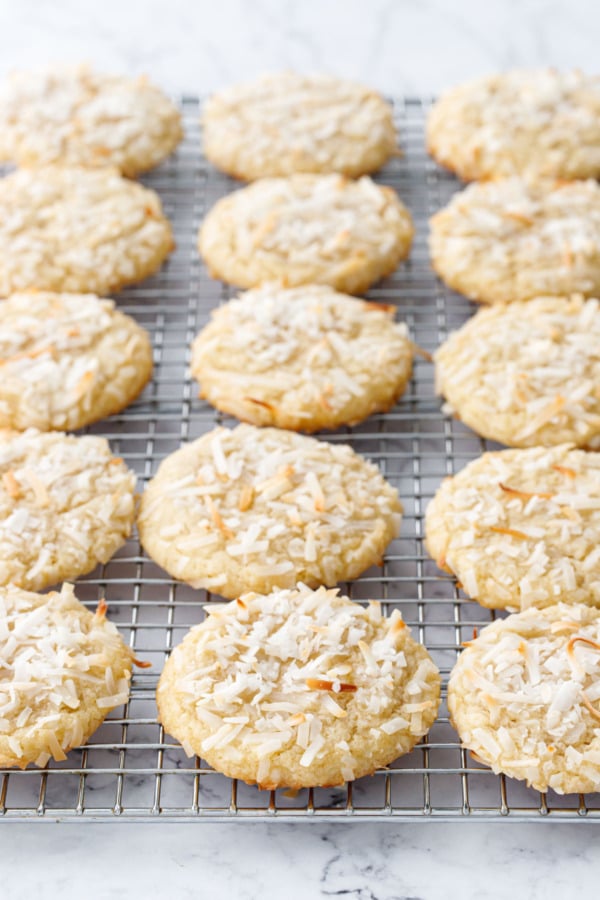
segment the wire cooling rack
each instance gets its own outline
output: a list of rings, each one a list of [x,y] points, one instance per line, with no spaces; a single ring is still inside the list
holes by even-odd
[[[135,535],[109,563],[78,583],[77,595],[92,608],[103,595],[109,604],[109,614],[139,658],[151,661],[153,668],[135,672],[129,704],[113,712],[84,748],[72,751],[64,763],[51,762],[44,770],[0,770],[0,821],[114,820],[129,821],[333,820],[441,820],[600,821],[600,795],[561,797],[551,792],[545,796],[492,772],[471,759],[449,724],[445,702],[445,686],[461,644],[494,615],[461,596],[452,578],[441,574],[423,549],[423,513],[439,482],[485,450],[487,445],[461,424],[443,416],[433,390],[433,366],[417,358],[413,379],[403,398],[389,414],[374,416],[358,427],[324,435],[327,440],[349,442],[357,452],[377,462],[385,476],[398,488],[405,508],[401,536],[390,546],[382,568],[368,570],[356,583],[340,585],[354,600],[380,599],[388,612],[398,606],[416,638],[428,647],[444,678],[444,698],[440,714],[428,737],[408,755],[388,767],[343,788],[303,790],[298,793],[261,791],[217,774],[201,759],[190,760],[156,722],[155,687],[166,657],[191,626],[201,621],[210,596],[173,581],[143,554]],[[196,231],[206,211],[235,184],[217,172],[200,156],[199,99],[185,96],[181,102],[187,137],[174,157],[144,180],[159,193],[175,231],[177,249],[158,276],[117,296],[120,308],[135,317],[152,335],[155,357],[155,377],[140,399],[123,414],[97,424],[87,431],[106,436],[116,452],[138,473],[140,490],[166,455],[220,423],[234,425],[197,398],[198,390],[188,373],[189,345],[213,308],[233,294],[230,289],[209,279],[196,252]],[[469,302],[443,288],[429,267],[426,242],[428,217],[447,201],[459,184],[427,158],[424,148],[425,99],[409,98],[394,103],[404,156],[382,170],[377,179],[394,187],[413,214],[417,232],[410,260],[368,294],[374,300],[395,304],[419,346],[431,351],[474,311]]]

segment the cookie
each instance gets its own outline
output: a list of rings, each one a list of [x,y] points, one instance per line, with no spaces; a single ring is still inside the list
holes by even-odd
[[[281,178],[267,178],[220,199],[206,217],[200,231],[199,248],[212,276],[243,288],[251,288],[268,281],[276,281],[289,287],[313,283],[326,284],[342,292],[361,293],[373,283],[392,272],[409,253],[413,232],[410,215],[391,188],[378,186],[367,175],[353,182],[340,175],[317,175],[304,174]]]
[[[267,284],[215,309],[210,321],[193,343],[191,372],[200,382],[202,396],[220,410],[257,425],[269,425],[308,432],[358,423],[374,412],[388,410],[401,395],[411,374],[413,350],[405,325],[394,323],[395,307],[378,305],[339,294],[324,286],[310,286],[288,290]]]
[[[320,586],[315,592],[300,584],[296,590],[279,590],[265,596],[249,593],[230,603],[211,608],[205,621],[191,630],[168,659],[158,685],[157,698],[160,719],[166,731],[178,739],[188,755],[198,754],[220,772],[267,789],[338,785],[371,773],[409,751],[428,732],[436,717],[440,698],[440,674],[425,648],[413,640],[397,609],[388,619],[375,601],[365,608]]]
[[[134,493],[135,476],[120,459],[112,456],[106,439],[93,436],[74,437],[55,432],[41,433],[32,429],[21,433],[0,430],[0,585],[13,584],[28,590],[39,590],[65,579],[73,579],[90,571],[99,563],[105,563],[124,543],[131,531],[135,515]]]
[[[476,79],[445,92],[432,109],[427,122],[427,144],[429,152],[439,163],[453,171],[466,181],[518,174],[569,179],[595,178],[600,176],[600,77],[586,75],[576,70],[561,72],[552,69],[526,70],[519,69]]]
[[[449,681],[448,704],[451,720],[465,746],[496,773],[524,780],[538,791],[555,790],[558,794],[600,791],[600,610],[577,604],[558,603],[544,610],[530,609],[494,622],[482,630],[478,638],[470,642],[457,661]]]
[[[439,566],[455,574],[467,594],[485,607],[517,609],[551,606],[560,596],[568,603],[590,603],[600,608],[600,453],[587,452],[563,445],[552,448],[539,447],[487,453],[467,465],[459,474],[444,481],[428,507],[426,517],[426,548]]]
[[[53,66],[33,71],[20,71],[12,74],[0,87],[0,159],[15,162],[18,166],[35,167],[55,164],[95,167],[113,166],[126,175],[132,176],[156,166],[173,151],[182,138],[181,117],[179,111],[167,97],[144,77],[132,78],[95,73],[86,65],[73,66]]]
[[[0,588],[0,606],[2,621],[0,636],[0,766],[25,768],[31,762],[43,767],[51,757],[62,762],[70,749],[85,743],[112,710],[128,701],[133,654],[123,641],[114,625],[105,620],[106,604],[101,603],[94,615],[78,601],[70,584],[64,584],[61,591],[43,595],[25,591],[11,585]]]
[[[19,170],[0,180],[0,296],[31,289],[62,292],[107,294],[155,273],[174,246],[170,225],[163,215],[160,201],[156,193],[122,177],[111,169],[96,169],[49,167],[35,170]]]
[[[594,448],[600,445],[600,306],[598,300],[575,295],[570,297],[545,297],[482,309],[442,344],[435,354],[437,391],[445,396],[451,410],[467,425],[482,436],[509,445],[520,447],[541,445],[548,446],[571,442],[579,446]]]
[[[529,181],[516,177],[469,185],[463,192],[454,196],[449,205],[432,217],[429,245],[433,269],[450,287],[476,301],[487,303],[507,303],[544,295],[562,295],[577,292],[587,296],[598,296],[600,292],[600,188],[595,181],[575,182]]]
[[[16,294],[0,304],[0,427],[21,430],[33,427],[42,430],[74,430],[122,410],[140,393],[152,374],[152,348],[148,334],[131,318],[116,310],[113,301],[99,299],[93,295],[40,293]]]
[[[355,578],[370,566],[379,563],[389,542],[398,534],[402,508],[396,491],[381,475],[377,467],[356,454],[349,446],[323,442],[287,431],[244,424],[232,430],[217,428],[165,458],[142,496],[137,527],[146,552],[173,577],[232,599],[249,590],[265,593],[277,587],[291,588],[300,580],[311,587]]]
[[[391,106],[377,93],[363,86],[328,75],[305,76],[292,72],[281,72],[263,76],[252,82],[234,86],[220,92],[208,100],[203,111],[204,154],[216,166],[234,177],[250,181],[267,176],[284,176],[296,173],[323,173],[338,172],[353,178],[379,169],[396,150],[396,139]]]

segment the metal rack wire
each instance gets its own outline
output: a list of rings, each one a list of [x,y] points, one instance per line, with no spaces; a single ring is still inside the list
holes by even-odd
[[[157,725],[154,691],[166,657],[191,626],[202,620],[207,594],[174,582],[144,555],[134,535],[111,562],[78,582],[77,595],[92,607],[105,595],[111,617],[140,658],[152,661],[152,669],[135,672],[129,704],[114,711],[85,747],[71,752],[64,763],[50,763],[46,769],[0,770],[0,821],[30,820],[215,821],[280,819],[285,821],[352,820],[439,820],[600,821],[600,795],[560,797],[552,793],[545,796],[493,773],[470,758],[449,724],[445,704],[426,741],[388,768],[344,788],[304,790],[298,793],[261,791],[216,774],[201,759],[189,760],[180,747]],[[135,317],[153,336],[156,375],[142,397],[123,414],[87,429],[110,438],[112,448],[138,473],[141,488],[167,454],[221,422],[234,424],[197,399],[197,387],[187,372],[189,344],[213,307],[233,294],[229,289],[209,279],[196,252],[196,232],[202,217],[217,199],[235,186],[200,157],[199,99],[185,96],[181,102],[187,137],[174,157],[143,180],[161,194],[166,213],[174,224],[177,249],[158,276],[117,296],[120,308]],[[428,558],[422,542],[424,508],[441,480],[487,449],[485,443],[460,424],[443,416],[433,390],[433,368],[427,361],[418,359],[408,391],[390,414],[374,416],[356,428],[323,435],[327,440],[349,442],[358,452],[378,462],[385,476],[398,487],[405,509],[401,535],[390,547],[382,567],[341,588],[356,600],[381,599],[389,611],[397,605],[416,638],[427,645],[446,682],[462,642],[491,617],[490,612],[463,598],[451,578],[440,573]],[[457,182],[434,165],[425,154],[423,129],[428,100],[408,98],[394,102],[404,156],[387,165],[377,179],[394,187],[413,213],[417,234],[409,262],[369,293],[371,299],[398,304],[398,317],[408,322],[414,341],[430,351],[473,312],[469,302],[442,287],[429,268],[426,241],[428,218],[458,187]]]

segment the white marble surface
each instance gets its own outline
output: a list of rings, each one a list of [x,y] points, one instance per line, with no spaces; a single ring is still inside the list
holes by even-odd
[[[205,92],[260,71],[287,66],[306,71],[325,70],[363,80],[389,92],[433,92],[453,82],[485,71],[516,65],[574,65],[593,70],[596,65],[600,5],[594,0],[347,0],[109,0],[52,0],[0,0],[1,35],[0,74],[17,66],[28,66],[58,59],[79,60],[84,57],[110,69],[135,72],[147,71],[170,91]]]
[[[172,92],[205,92],[263,70],[287,66],[310,72],[323,69],[365,81],[391,93],[428,93],[481,72],[514,65],[577,65],[590,71],[596,68],[600,5],[592,0],[505,0],[489,4],[476,0],[217,0],[52,0],[0,0],[0,76],[10,69],[61,59],[88,60],[114,71],[147,72]],[[481,900],[594,896],[597,891],[597,825],[527,825],[458,823],[319,825],[235,824],[165,825],[151,822],[145,825],[50,825],[20,824],[0,827],[0,896],[5,900],[44,898],[121,898],[128,892],[138,896],[264,898],[283,896],[289,900],[338,895],[356,900],[440,900],[456,896]]]
[[[120,900],[127,895],[146,898],[170,897],[174,900],[252,900],[278,897],[284,900],[307,900],[337,896],[351,900],[476,900],[542,900],[597,896],[597,836],[593,829],[561,825],[549,827],[468,824],[448,827],[434,823],[411,826],[364,824],[349,826],[230,825],[164,826],[43,826],[34,831],[23,825],[0,832],[2,867],[2,897],[6,900],[59,897],[63,900]]]

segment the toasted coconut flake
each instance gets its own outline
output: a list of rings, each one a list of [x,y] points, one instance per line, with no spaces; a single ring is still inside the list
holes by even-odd
[[[242,512],[249,510],[252,506],[254,499],[254,490],[253,486],[249,484],[245,484],[242,488],[238,505],[238,509]]]
[[[152,663],[149,661],[140,660],[134,656],[132,662],[137,668],[146,669],[152,667]]]
[[[589,699],[585,691],[582,689],[581,694],[582,700],[585,706],[593,717],[600,722],[600,711],[594,708]]]
[[[560,473],[572,479],[577,478],[577,472],[572,468],[556,464],[551,466],[551,468]]]
[[[567,645],[566,651],[571,660],[574,660],[574,656],[575,644],[579,642],[591,647],[596,650],[600,651],[600,644],[588,638],[580,636],[575,636],[570,639]]]
[[[103,619],[106,615],[108,608],[105,598],[101,598],[98,603],[95,614],[99,619]]]
[[[362,305],[364,309],[368,311],[372,311],[377,310],[382,311],[389,315],[393,317],[396,311],[396,306],[393,304],[386,304],[374,301],[368,300],[370,301],[364,301]]]
[[[502,213],[505,217],[515,221],[527,227],[533,225],[534,221],[531,217],[525,214],[518,211],[510,210],[506,210]]]
[[[12,469],[2,474],[2,480],[4,487],[11,498],[16,500],[22,496],[21,488],[14,475]]]
[[[428,351],[421,347],[413,341],[412,346],[413,350],[416,355],[420,356],[428,362],[433,363],[434,359],[433,355]]]
[[[527,500],[537,497],[543,499],[550,499],[555,495],[550,492],[527,492],[512,488],[502,483],[498,483],[500,488],[505,494]]]
[[[390,621],[389,634],[396,635],[401,632],[407,627],[405,622],[403,620],[401,614],[398,610],[394,610],[390,617]]]
[[[273,404],[266,401],[251,397],[252,396],[244,396],[243,400],[264,408],[268,410],[273,413],[277,412],[276,411],[276,406]]]
[[[437,567],[443,571],[449,574],[453,574],[452,571],[447,564],[445,557],[439,557],[436,561]]]
[[[305,682],[308,688],[312,690],[320,690],[336,692],[357,692],[357,686],[349,683],[310,678],[306,678]]]
[[[207,495],[205,499],[206,504],[208,507],[213,523],[223,535],[226,539],[230,539],[234,537],[234,533],[230,529],[225,526],[220,513],[215,503],[211,497]]]
[[[518,530],[496,526],[490,526],[489,530],[496,533],[506,535],[514,538],[520,540],[532,540],[531,536],[528,535]]]

